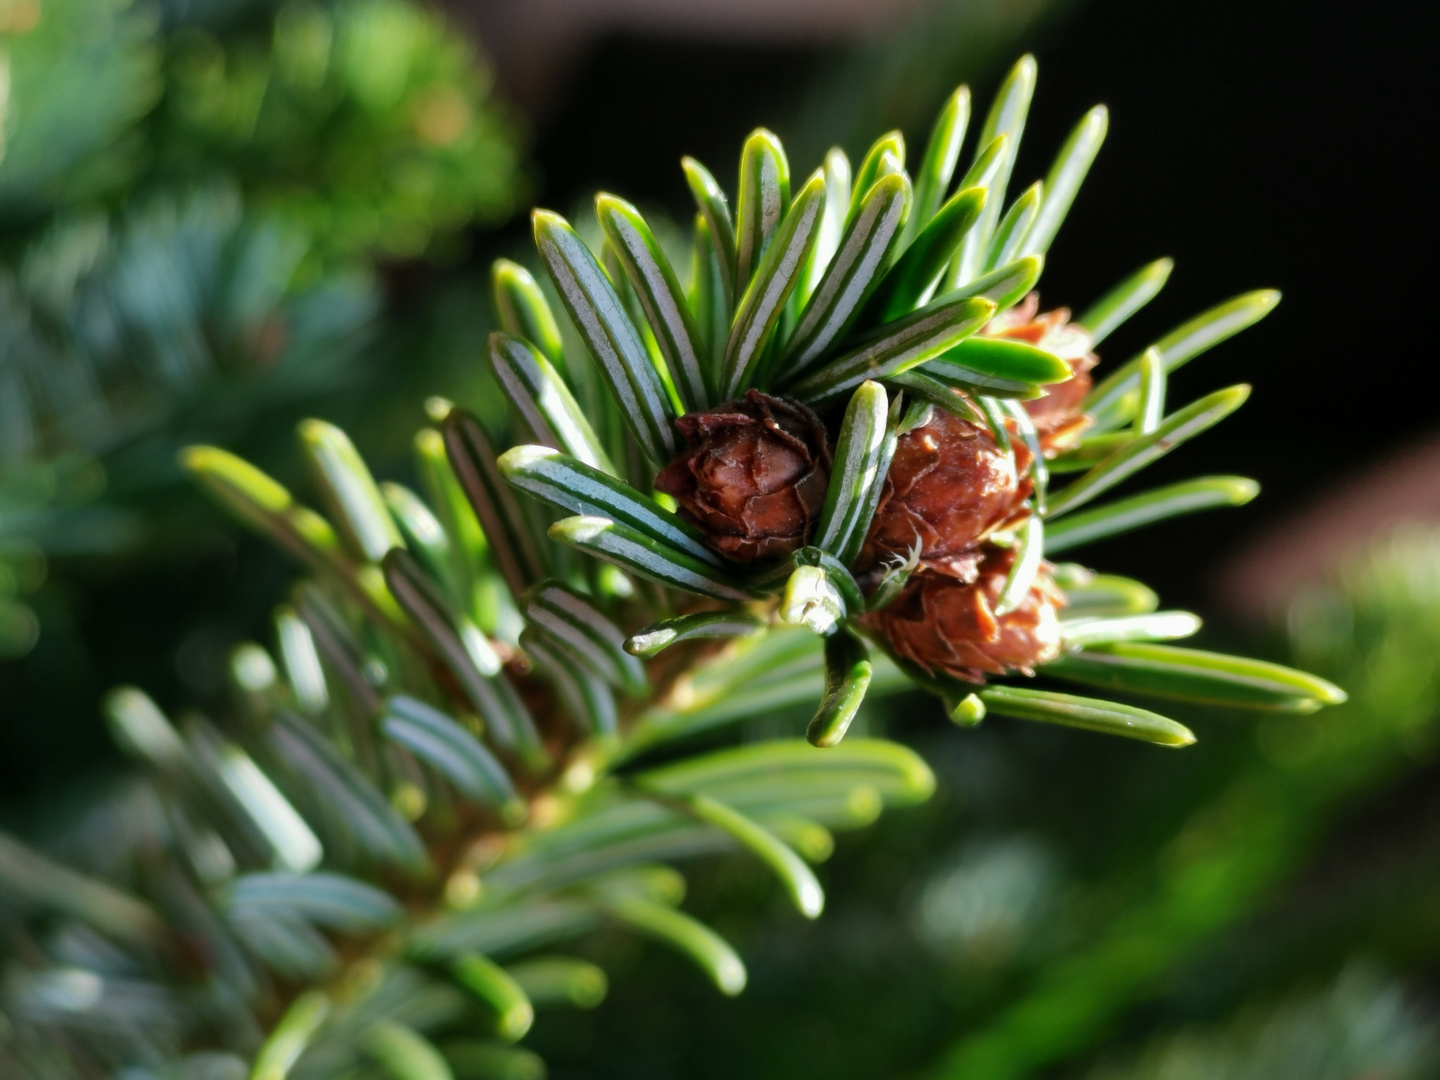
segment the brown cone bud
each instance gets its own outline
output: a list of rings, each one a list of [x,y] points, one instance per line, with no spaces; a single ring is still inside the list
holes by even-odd
[[[1044,565],[1020,607],[999,618],[993,612],[1015,554],[1010,550],[986,548],[973,583],[967,584],[950,576],[919,571],[912,576],[899,597],[888,606],[862,617],[861,623],[884,638],[898,657],[911,661],[932,675],[941,674],[972,683],[983,683],[985,675],[1002,675],[1016,670],[1030,676],[1036,666],[1057,658],[1062,644],[1057,611],[1066,601]]]
[[[1019,437],[1012,438],[1014,462],[999,448],[988,427],[959,418],[945,409],[936,408],[929,423],[900,436],[869,536],[855,564],[861,575],[894,557],[909,558],[917,549],[922,568],[967,581],[973,580],[980,557],[975,548],[987,535],[1024,517],[1023,502],[1032,492],[1028,471],[1033,457]]]
[[[822,423],[802,404],[749,389],[742,401],[729,402],[704,412],[685,414],[676,423],[688,446],[685,452],[656,476],[655,489],[671,495],[680,503],[682,515],[706,532],[711,547],[734,560],[745,561],[784,556],[807,544],[824,503],[831,467],[831,453]]]
[[[1073,445],[1091,422],[1081,408],[1092,386],[1090,371],[1099,360],[1091,350],[1091,335],[1085,328],[1070,322],[1069,308],[1060,308],[1037,316],[1039,294],[1031,291],[1022,302],[993,318],[982,331],[984,335],[1022,341],[1042,349],[1067,362],[1075,376],[1068,381],[1047,387],[1045,396],[1024,404],[1036,426],[1046,457],[1052,457]]]

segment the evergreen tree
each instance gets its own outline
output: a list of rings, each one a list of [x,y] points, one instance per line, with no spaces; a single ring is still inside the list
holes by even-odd
[[[598,251],[553,212],[534,213],[536,246],[563,322],[537,280],[513,262],[494,267],[499,329],[485,348],[508,409],[505,425],[489,429],[463,407],[435,398],[415,445],[419,490],[377,480],[340,428],[311,419],[298,432],[323,514],[239,457],[209,445],[186,449],[184,466],[228,508],[295,558],[309,574],[275,616],[275,650],[244,644],[232,656],[233,699],[223,715],[167,717],[137,688],[118,688],[105,701],[112,732],[145,772],[50,855],[3,840],[0,875],[13,902],[1,1052],[20,1075],[169,1077],[534,1076],[543,1068],[521,1041],[538,1006],[593,1006],[606,978],[574,945],[605,925],[655,938],[690,958],[722,994],[744,989],[745,962],[717,932],[680,908],[685,882],[671,862],[735,848],[772,871],[801,915],[819,916],[825,895],[811,864],[830,852],[833,834],[931,794],[931,769],[899,743],[846,735],[866,696],[919,685],[962,727],[991,715],[1087,729],[1177,748],[1195,741],[1186,725],[1144,707],[1035,686],[1033,679],[1169,701],[1304,714],[1345,699],[1333,683],[1273,664],[1165,644],[1197,630],[1193,614],[1163,611],[1144,584],[1046,557],[1170,516],[1251,499],[1252,481],[1212,476],[1095,504],[1096,498],[1239,407],[1249,388],[1231,387],[1169,411],[1167,374],[1267,314],[1277,295],[1250,292],[1199,315],[1093,383],[1094,349],[1164,286],[1165,259],[1114,286],[1073,322],[1063,309],[1041,314],[1034,292],[1047,251],[1106,132],[1104,109],[1087,112],[1043,179],[1006,201],[1036,74],[1027,56],[1003,84],[961,173],[970,94],[957,89],[911,168],[898,133],[883,135],[855,167],[837,150],[803,183],[792,184],[784,147],[763,129],[743,145],[735,210],[702,164],[683,162],[697,212],[687,288],[635,208],[610,194],[597,196]],[[766,711],[817,700],[805,736],[734,741],[736,724]]]

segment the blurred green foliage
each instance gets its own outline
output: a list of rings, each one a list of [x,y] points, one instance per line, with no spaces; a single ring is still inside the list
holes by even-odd
[[[11,0],[0,8],[0,63],[7,78],[0,163],[0,656],[22,655],[34,644],[39,623],[20,597],[40,587],[54,558],[137,553],[148,539],[150,557],[184,546],[188,519],[175,517],[176,448],[201,437],[261,454],[275,411],[353,395],[405,335],[387,334],[377,267],[408,258],[452,259],[464,251],[466,229],[504,221],[526,197],[519,122],[492,94],[490,72],[470,41],[429,8],[404,0],[339,0],[332,4],[147,6],[122,0]]]
[[[182,27],[166,44],[164,101],[151,122],[156,172],[165,177],[204,176],[218,168],[237,178],[249,198],[306,223],[325,252],[403,258],[454,250],[456,229],[501,222],[522,206],[524,198],[516,119],[490,101],[491,76],[467,39],[428,11],[404,0],[342,0],[330,7],[294,1],[280,8],[271,24],[222,36],[202,27]]]
[[[233,184],[136,199],[119,215],[67,213],[31,240],[12,272],[0,271],[0,343],[6,356],[0,460],[14,464],[80,448],[98,456],[124,452],[134,471],[152,485],[174,474],[173,451],[180,443],[159,437],[166,423],[183,414],[189,431],[232,428],[283,396],[302,396],[333,385],[343,376],[376,313],[377,299],[368,274],[357,264],[346,273],[306,274],[304,265],[315,245],[313,235],[273,214],[248,213]]]
[[[277,216],[248,213],[232,184],[178,194],[166,191],[134,202],[118,214],[73,211],[57,217],[24,248],[16,266],[0,268],[0,559],[29,592],[42,585],[48,560],[130,554],[149,544],[151,557],[185,546],[185,537],[172,528],[157,536],[159,524],[176,525],[170,509],[179,479],[176,451],[202,433],[243,441],[258,416],[335,389],[360,360],[379,309],[370,275],[361,267],[315,276],[303,272],[313,238]],[[38,625],[13,598],[13,631],[0,630],[0,655],[22,655],[35,642]]]
[[[406,0],[340,0],[328,6],[294,1],[274,9],[245,9],[221,23],[156,18],[151,8],[118,0],[10,0],[0,14],[8,86],[0,176],[0,221],[10,242],[46,213],[98,199],[121,205],[134,191],[231,178],[249,206],[280,213],[313,235],[321,252],[335,256],[416,257],[436,243],[453,250],[455,230],[504,220],[522,204],[526,194],[518,117],[493,99],[490,72],[469,41],[436,13]]]
[[[1297,994],[1274,1006],[1247,1009],[1230,1023],[1215,1027],[1190,1029],[1160,1038],[1127,1061],[1106,1064],[1087,1074],[1087,1080],[1279,1080],[1290,1077],[1312,1080],[1421,1080],[1440,1064],[1435,1028],[1428,1017],[1391,982],[1362,965],[1346,970],[1324,991]]]
[[[0,220],[11,243],[14,230],[56,208],[116,190],[133,179],[145,161],[144,141],[136,127],[155,105],[162,90],[161,66],[162,46],[155,17],[127,0],[8,0],[0,11],[0,51],[8,83],[3,120],[3,155],[0,159]]]

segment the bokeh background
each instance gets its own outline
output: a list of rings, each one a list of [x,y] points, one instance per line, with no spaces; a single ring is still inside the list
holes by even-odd
[[[558,1076],[631,1077],[1440,1077],[1440,429],[1432,338],[1437,17],[1429,4],[1219,0],[1201,6],[1098,0],[461,0],[440,8],[405,0],[0,0],[0,657],[0,827],[41,838],[123,769],[96,715],[99,694],[121,680],[145,686],[167,708],[215,696],[233,643],[262,636],[291,575],[278,556],[233,529],[180,479],[173,452],[197,438],[227,446],[290,482],[295,421],[314,414],[346,426],[381,476],[403,478],[425,396],[437,393],[484,408],[489,261],[527,249],[526,208],[536,203],[578,216],[597,187],[687,220],[679,156],[691,152],[724,173],[752,126],[775,129],[802,172],[835,143],[855,154],[891,126],[919,143],[940,100],[962,80],[984,101],[1015,56],[1033,50],[1041,75],[1016,179],[1039,175],[1077,116],[1096,101],[1111,108],[1110,137],[1055,246],[1042,284],[1045,303],[1084,306],[1130,270],[1163,254],[1177,259],[1170,285],[1110,346],[1131,351],[1199,309],[1248,288],[1280,287],[1286,299],[1272,316],[1177,376],[1182,397],[1241,380],[1256,384],[1252,402],[1201,447],[1156,466],[1173,480],[1204,470],[1256,476],[1264,494],[1248,507],[1162,525],[1087,549],[1091,564],[1134,574],[1210,620],[1202,639],[1312,666],[1351,691],[1351,704],[1311,718],[1185,717],[1202,741],[1182,754],[1002,723],[957,733],[922,699],[903,699],[866,719],[919,747],[942,779],[935,801],[844,841],[825,869],[833,902],[824,921],[802,925],[744,862],[717,861],[697,874],[693,905],[739,945],[753,971],[746,996],[722,1002],[677,962],[634,943],[596,942],[616,989],[599,1011],[541,1021],[535,1040]]]

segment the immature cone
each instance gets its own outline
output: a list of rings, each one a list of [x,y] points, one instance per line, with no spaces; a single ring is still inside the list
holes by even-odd
[[[655,489],[673,496],[680,503],[682,515],[706,532],[710,546],[732,559],[743,561],[785,556],[808,543],[826,497],[832,457],[823,425],[811,411],[799,402],[773,397],[752,389],[740,401],[728,402],[708,411],[683,415],[675,424],[688,443],[686,451],[656,476]]]
[[[946,575],[920,571],[913,574],[899,597],[885,608],[862,616],[861,623],[884,638],[898,657],[911,661],[930,674],[943,674],[968,682],[983,683],[986,675],[1003,675],[1015,670],[1031,676],[1035,667],[1058,657],[1062,643],[1057,611],[1066,601],[1043,565],[1027,595],[1016,609],[998,618],[993,612],[1014,558],[1014,552],[991,547],[982,552],[975,580],[970,585]]]
[[[1045,396],[1023,404],[1035,424],[1046,457],[1050,457],[1070,447],[1091,422],[1081,409],[1092,386],[1090,371],[1099,360],[1091,350],[1091,334],[1083,327],[1070,322],[1069,308],[1060,308],[1037,316],[1039,294],[1032,291],[1017,305],[995,316],[982,331],[983,335],[1022,341],[1042,349],[1067,362],[1074,375],[1070,380],[1047,387]]]
[[[900,436],[870,532],[855,565],[858,572],[865,575],[893,557],[908,558],[917,551],[921,568],[964,581],[973,581],[981,557],[975,546],[996,530],[1016,523],[1027,515],[1022,505],[1034,487],[1027,473],[1033,458],[1023,442],[1012,432],[1013,460],[999,448],[987,425],[965,420],[944,409],[936,408],[929,423]]]

